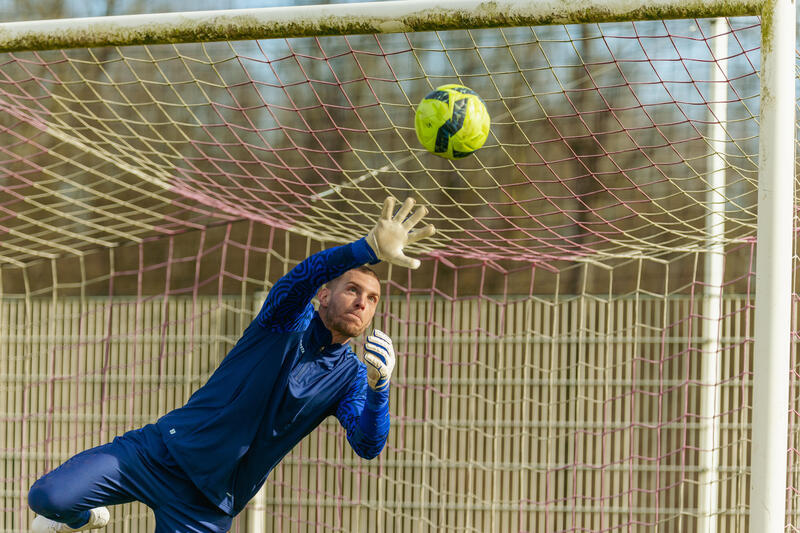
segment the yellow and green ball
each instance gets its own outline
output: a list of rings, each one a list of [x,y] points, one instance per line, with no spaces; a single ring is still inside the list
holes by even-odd
[[[450,84],[439,87],[425,96],[416,109],[415,128],[419,142],[431,153],[449,159],[458,159],[468,156],[483,146],[488,136],[491,121],[484,102],[474,91],[462,85]]]

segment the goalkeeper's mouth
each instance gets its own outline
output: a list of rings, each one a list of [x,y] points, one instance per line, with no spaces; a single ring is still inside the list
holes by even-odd
[[[349,317],[348,318],[357,320],[359,324],[363,323],[363,318],[358,315],[354,313],[350,312],[349,312],[345,314],[345,317]]]

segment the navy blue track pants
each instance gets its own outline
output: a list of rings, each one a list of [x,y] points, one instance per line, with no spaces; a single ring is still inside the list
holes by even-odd
[[[37,514],[77,527],[87,522],[89,508],[140,501],[152,509],[156,519],[156,533],[224,533],[231,528],[232,518],[206,499],[177,464],[167,449],[156,426],[151,424],[117,437],[110,443],[81,452],[35,482],[29,493],[29,505]]]

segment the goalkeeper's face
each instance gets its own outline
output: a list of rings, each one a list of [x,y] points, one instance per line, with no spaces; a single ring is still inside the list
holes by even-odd
[[[372,273],[358,270],[350,270],[321,289],[318,296],[320,301],[319,312],[324,324],[332,333],[334,342],[342,343],[360,335],[368,328],[372,320],[380,298],[380,283]]]

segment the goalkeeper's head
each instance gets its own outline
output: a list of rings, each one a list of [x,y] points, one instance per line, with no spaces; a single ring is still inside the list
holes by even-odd
[[[318,293],[320,317],[327,328],[332,332],[333,342],[342,343],[360,335],[368,328],[371,323],[379,301],[381,288],[379,278],[373,270],[366,266],[362,266],[350,270],[324,285]]]

